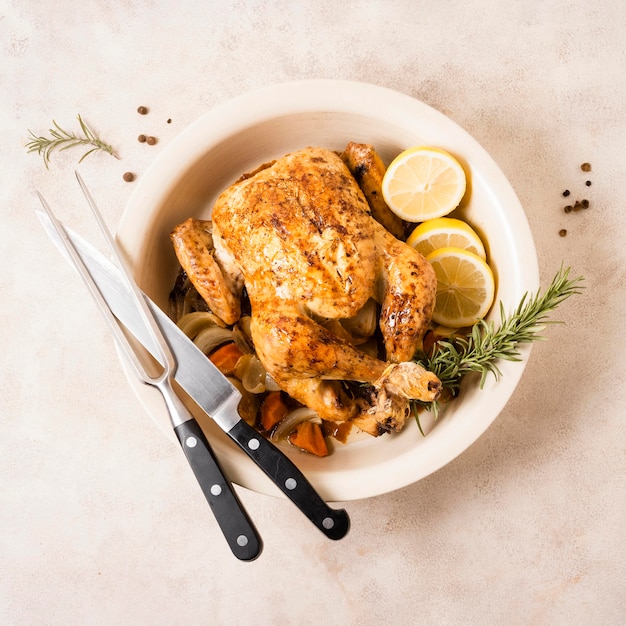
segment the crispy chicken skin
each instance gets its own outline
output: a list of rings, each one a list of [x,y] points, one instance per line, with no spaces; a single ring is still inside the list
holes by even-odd
[[[382,182],[386,168],[381,158],[372,145],[350,142],[340,156],[345,163],[363,192],[370,207],[372,216],[397,238],[403,240],[405,236],[405,224],[398,216],[391,211],[385,202],[382,192]]]
[[[176,227],[171,234],[171,239],[176,254],[181,266],[190,278],[199,294],[207,303],[212,311],[227,324],[233,324],[237,322],[241,314],[241,297],[243,281],[237,270],[233,272],[231,267],[220,259],[214,244],[210,222],[190,218]],[[226,257],[227,253],[223,252],[221,257]]]
[[[173,232],[175,250],[193,283],[225,267],[235,274],[225,281],[207,281],[218,290],[245,282],[252,310],[251,333],[258,356],[278,384],[294,398],[318,412],[321,418],[334,421],[351,419],[364,430],[376,435],[388,430],[400,430],[409,412],[409,399],[434,400],[442,387],[435,375],[410,362],[430,322],[437,284],[432,268],[418,252],[397,239],[372,218],[367,200],[339,155],[321,148],[307,148],[278,159],[273,165],[235,183],[220,195],[212,212],[213,239],[220,263],[215,262],[215,255],[203,253],[194,232],[206,229],[207,222],[188,220]],[[355,347],[342,333],[334,333],[324,322],[353,318],[372,298],[381,305],[380,325],[386,352],[386,360],[380,360]],[[370,383],[370,391],[356,398],[347,393],[343,380]],[[209,306],[229,298],[211,293],[206,295]],[[194,272],[206,259],[207,265],[195,277]],[[235,307],[228,314],[236,318]]]

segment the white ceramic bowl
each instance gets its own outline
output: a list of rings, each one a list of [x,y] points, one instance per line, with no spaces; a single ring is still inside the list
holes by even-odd
[[[237,98],[204,114],[166,146],[138,184],[128,204],[116,236],[130,258],[139,284],[164,309],[178,266],[168,237],[173,227],[190,216],[208,218],[217,195],[243,173],[296,149],[314,145],[341,151],[350,140],[374,145],[386,163],[408,146],[425,145],[441,147],[456,156],[465,169],[469,179],[467,195],[455,213],[469,221],[486,242],[489,260],[497,280],[496,302],[502,301],[506,311],[512,311],[526,291],[536,291],[539,285],[535,247],[525,214],[509,182],[487,152],[466,132],[441,113],[409,96],[373,85],[343,81],[313,80],[275,85]],[[502,377],[497,383],[491,376],[481,391],[475,381],[467,380],[462,392],[423,438],[412,421],[401,433],[374,438],[363,435],[345,445],[337,444],[331,456],[319,460],[287,446],[283,448],[328,501],[346,501],[373,496],[406,486],[446,465],[471,445],[492,423],[513,393],[526,365],[526,357],[521,363],[502,362]],[[209,419],[201,421],[231,481],[258,492],[276,495],[280,493],[265,476]],[[149,412],[173,439],[167,416],[159,396],[132,382]]]

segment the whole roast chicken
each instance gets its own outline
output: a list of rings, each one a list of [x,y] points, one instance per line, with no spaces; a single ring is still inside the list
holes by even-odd
[[[348,420],[372,435],[401,429],[410,412],[410,399],[436,400],[442,387],[437,377],[411,361],[430,323],[436,292],[436,278],[430,265],[419,253],[390,233],[372,214],[371,206],[355,179],[365,173],[353,160],[362,144],[350,144],[342,156],[323,148],[310,147],[287,155],[239,180],[220,195],[213,209],[211,222],[190,218],[175,228],[171,237],[180,264],[211,310],[228,324],[234,324],[241,316],[241,301],[244,285],[251,305],[251,333],[257,356],[281,388],[296,400],[316,411],[322,419],[336,422]],[[375,328],[368,321],[374,311],[382,338],[382,359],[370,349]]]

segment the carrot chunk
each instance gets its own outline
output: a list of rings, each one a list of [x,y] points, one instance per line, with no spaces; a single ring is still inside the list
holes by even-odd
[[[289,408],[283,397],[283,394],[279,391],[273,391],[268,393],[261,406],[261,413],[260,418],[263,428],[268,432],[287,415]]]
[[[233,375],[238,361],[243,354],[237,345],[233,342],[230,342],[222,346],[211,352],[209,358],[224,375],[229,376]]]
[[[328,451],[327,444],[320,424],[309,421],[298,424],[294,431],[288,437],[289,441],[295,446],[301,449],[320,457],[328,456]]]

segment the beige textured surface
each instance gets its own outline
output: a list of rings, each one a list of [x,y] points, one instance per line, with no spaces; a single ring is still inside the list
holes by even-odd
[[[626,281],[626,48],[623,35],[626,6],[619,0],[530,2],[313,1],[309,2],[0,1],[0,225],[2,310],[0,328],[0,624],[581,624],[616,625],[626,622],[625,448],[624,285]],[[251,564],[238,563],[228,552],[179,452],[149,420],[125,380],[109,337],[87,296],[36,223],[34,188],[40,189],[79,231],[90,232],[73,174],[76,152],[54,154],[50,170],[23,149],[27,128],[44,132],[52,118],[71,128],[78,112],[119,149],[122,161],[97,153],[81,166],[110,223],[117,224],[133,186],[120,178],[127,169],[140,175],[173,136],[211,106],[268,83],[310,77],[364,80],[401,90],[441,110],[473,134],[507,173],[526,210],[536,242],[544,284],[563,262],[586,277],[587,291],[558,311],[565,324],[548,328],[548,341],[537,346],[514,398],[488,432],[460,458],[430,477],[401,491],[348,505],[354,526],[346,539],[331,544],[288,503],[242,490],[241,496],[266,541],[263,556]],[[564,215],[561,193],[565,189],[592,202],[589,211]],[[151,148],[135,141],[138,133],[155,134],[160,142]],[[583,160],[593,164],[588,177],[578,169]],[[146,118],[135,113],[141,103],[151,108]]]

